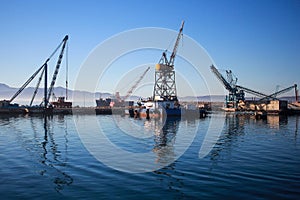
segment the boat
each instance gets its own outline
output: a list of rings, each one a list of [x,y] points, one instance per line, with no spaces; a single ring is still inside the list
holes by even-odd
[[[41,106],[28,106],[20,105],[16,103],[11,104],[10,101],[6,100],[2,100],[1,102],[0,100],[0,113],[3,114],[44,114],[45,112],[48,114],[52,114],[53,112],[53,108],[47,108],[45,111],[45,108]]]
[[[163,99],[154,101],[150,99],[146,100],[140,99],[137,103],[137,105],[129,109],[129,113],[131,117],[135,117],[135,118],[139,117],[144,118],[150,118],[171,117],[180,117],[183,112],[177,99],[178,98],[174,98],[174,99],[165,100]]]
[[[59,99],[56,101],[54,101],[50,102],[51,107],[52,105],[53,114],[72,114],[72,102],[66,101],[65,102],[65,97],[61,97],[63,96],[57,98]]]
[[[58,99],[59,100],[50,102],[54,109],[55,108],[72,108],[72,102],[69,102],[65,101],[65,97],[58,97]]]
[[[0,103],[0,113],[3,114],[22,114],[26,113],[26,111],[24,107],[20,107],[19,104],[13,103],[15,104],[11,104],[10,101],[6,100],[1,100]]]
[[[109,107],[111,102],[112,102],[112,99],[110,98],[102,99],[104,98],[98,98],[100,99],[96,99],[96,106],[99,107]]]
[[[118,114],[122,115],[126,113],[125,109],[132,107],[134,103],[133,101],[125,101],[118,98],[108,98],[102,99],[104,98],[98,98],[100,99],[96,99],[96,106],[95,110],[96,114],[107,114],[109,115],[114,114]]]
[[[60,97],[57,102],[49,102],[50,96],[54,94],[53,90],[57,77],[62,60],[64,52],[68,38],[68,35],[66,35],[63,40],[51,55],[45,62],[42,66],[37,69],[30,77],[19,89],[11,98],[10,100],[4,100],[0,101],[0,112],[3,113],[13,114],[15,113],[46,114],[46,115],[55,113],[53,112],[54,108],[57,113],[65,113],[67,108],[68,111],[70,111],[72,107],[72,102],[65,102],[64,97]],[[19,104],[11,104],[14,100],[28,85],[39,73],[40,75],[36,86],[29,106],[19,106]],[[50,59],[61,47],[61,50],[59,56],[54,73],[52,79],[51,84],[49,88],[47,86],[48,67],[48,63]],[[43,76],[44,76],[44,97],[43,101],[44,105],[41,104],[37,106],[31,106],[37,93]],[[68,83],[66,79],[66,85],[67,87]],[[66,87],[66,95],[68,91]]]
[[[180,117],[191,118],[189,117],[198,118],[205,118],[208,114],[206,109],[205,108],[187,105],[183,106],[180,105],[178,100],[177,99],[155,101],[149,100],[144,101],[142,100],[138,102],[137,101],[137,106],[134,106],[129,112],[130,116],[133,117],[147,118],[176,117]]]
[[[141,109],[140,114],[141,116],[145,113],[147,118],[151,117],[149,116],[152,110],[154,114],[159,113],[159,117],[174,117],[172,116],[180,117],[183,113],[177,97],[176,83],[175,78],[174,62],[177,50],[178,45],[181,38],[184,24],[184,20],[182,23],[170,58],[167,58],[167,53],[165,50],[162,54],[162,56],[158,63],[155,66],[155,80],[153,94],[152,98],[149,98],[146,102],[141,101],[140,104]]]
[[[133,106],[134,102],[135,101],[126,101],[122,100],[119,98],[98,98],[100,99],[96,99],[96,106],[99,107],[120,107]]]
[[[195,118],[205,118],[207,116],[208,112],[209,109],[207,105],[202,105],[197,107],[195,104],[187,104],[185,105],[184,105],[182,109],[183,111],[183,116],[186,118],[192,118],[190,117]]]

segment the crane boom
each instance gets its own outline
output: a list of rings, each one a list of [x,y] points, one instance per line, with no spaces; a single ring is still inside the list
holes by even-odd
[[[49,102],[50,97],[52,93],[53,88],[55,84],[58,72],[62,61],[63,55],[65,49],[66,43],[68,39],[68,35],[66,35],[63,40],[61,44],[59,45],[62,45],[62,48],[60,53],[59,56],[56,66],[52,79],[51,85],[50,85],[47,98],[47,102]]]
[[[294,85],[281,90],[274,93],[270,95],[264,97],[259,100],[261,101],[269,99],[277,99],[276,96],[287,92],[295,88],[296,90],[297,88],[297,84],[294,84]]]
[[[36,95],[40,84],[44,74],[45,70],[45,68],[43,68],[43,70],[40,76],[37,84],[32,98],[30,104],[31,107],[32,105],[32,104]]]
[[[67,35],[64,39],[52,53],[42,66],[33,74],[32,75],[19,89],[11,98],[9,101],[10,102],[11,102],[25,89],[28,85],[36,76],[43,68],[45,70],[47,66],[48,61],[52,58],[59,48],[65,41],[66,39],[67,41],[68,37]]]
[[[167,54],[167,50],[164,51],[161,58],[159,62],[160,63],[172,68],[173,70],[174,66],[174,63],[177,52],[178,47],[180,40],[182,36],[183,26],[184,26],[184,22],[183,20],[177,36],[176,41],[174,45],[173,50],[171,54],[170,58],[168,61]]]
[[[265,97],[269,96],[265,94],[251,89],[238,85],[236,85],[237,88],[243,90],[248,93],[258,96],[263,97]]]
[[[132,94],[133,90],[137,87],[140,82],[144,77],[146,74],[150,69],[150,67],[148,67],[144,72],[135,83],[130,89],[127,93],[125,97],[123,98],[126,99]]]
[[[178,33],[176,41],[171,55],[170,58],[168,65],[172,67],[174,66],[174,61],[176,56],[179,43],[180,40],[182,36],[182,33],[184,25],[184,21],[182,21],[181,27]]]
[[[228,91],[232,92],[233,90],[233,89],[230,84],[230,83],[227,82],[227,81],[222,75],[216,68],[213,64],[211,67],[211,69],[212,71],[220,81],[225,87]]]
[[[38,73],[42,70],[49,60],[49,57],[44,64],[33,74],[32,75],[21,87],[11,98],[9,101],[10,102],[11,102],[24,90],[31,81],[35,78]]]

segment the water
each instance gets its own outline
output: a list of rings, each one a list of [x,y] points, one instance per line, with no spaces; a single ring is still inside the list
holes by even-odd
[[[45,123],[44,118],[24,116],[15,117],[11,116],[0,116],[0,189],[1,199],[55,199],[59,198],[74,199],[93,199],[97,198],[118,199],[195,199],[222,198],[299,199],[300,195],[300,161],[299,116],[283,117],[276,116],[270,117],[266,120],[256,120],[251,117],[218,114],[214,114],[211,118],[187,120],[174,119],[167,121],[163,128],[162,121],[131,119],[127,117],[97,116],[82,115],[78,116],[54,116]],[[133,153],[150,152],[154,167],[165,166],[152,172],[131,173],[117,170],[107,163],[98,161],[96,154],[90,153],[91,147],[82,142],[87,134],[97,141],[99,134],[99,128],[90,124],[95,118],[108,139],[117,146],[125,151]],[[199,152],[205,138],[211,120],[219,120],[224,124],[213,148],[205,157],[199,157]],[[96,148],[101,150],[101,156],[110,158],[119,153],[107,151],[101,142]],[[141,168],[147,163],[141,163],[133,157],[130,161],[132,171],[137,166]],[[84,126],[87,132],[83,134],[77,130],[75,124]],[[121,162],[117,167],[125,169]]]

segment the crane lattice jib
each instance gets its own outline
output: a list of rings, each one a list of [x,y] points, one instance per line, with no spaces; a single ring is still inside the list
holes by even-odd
[[[42,79],[45,71],[45,67],[44,67],[42,72],[40,76],[37,84],[32,98],[30,104],[31,107],[34,100],[37,93],[39,87]]]
[[[67,35],[65,38],[53,52],[41,67],[26,81],[21,87],[13,96],[9,101],[10,102],[11,102],[24,90],[27,86],[36,76],[47,64],[48,62],[53,56],[62,44],[63,43],[66,38],[67,40]]]
[[[132,87],[127,93],[124,99],[126,99],[131,95],[134,90],[138,85],[142,79],[143,79],[146,74],[150,69],[150,67],[148,67],[144,72],[135,83]]]
[[[9,101],[10,102],[11,102],[24,90],[27,86],[36,76],[44,67],[49,60],[48,58],[45,63],[29,78],[21,87],[13,96]]]
[[[182,24],[178,34],[177,37],[173,50],[172,55],[171,53],[170,59],[168,65],[170,66],[174,66],[174,61],[176,56],[179,43],[180,40],[182,36],[182,33],[184,25],[184,21],[182,21]]]
[[[215,68],[213,64],[211,67],[211,69],[212,71],[220,81],[225,87],[228,91],[233,92],[233,88],[231,86],[222,75],[216,68],[216,66]]]
[[[236,85],[236,88],[243,90],[248,93],[252,94],[256,96],[262,97],[266,97],[269,96],[265,94],[251,89],[238,85]]]
[[[47,102],[49,102],[50,97],[52,93],[52,91],[56,81],[57,75],[59,71],[60,66],[62,61],[63,55],[65,49],[66,43],[68,39],[68,35],[66,35],[61,44],[62,44],[62,48],[60,53],[59,56],[56,66],[52,79],[51,85],[50,85],[47,98]]]
[[[262,98],[263,99],[258,100],[261,101],[269,99],[277,99],[276,96],[287,92],[295,88],[297,88],[297,84],[293,84],[295,85],[289,87],[276,92],[272,94]]]

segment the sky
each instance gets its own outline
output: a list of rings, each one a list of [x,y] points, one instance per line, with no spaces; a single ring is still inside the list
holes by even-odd
[[[167,44],[165,48],[171,49],[182,20],[186,21],[183,32],[184,37],[179,47],[178,53],[183,49],[187,40],[191,39],[204,49],[211,61],[222,72],[227,69],[232,70],[240,85],[269,94],[275,92],[277,86],[282,89],[295,83],[300,84],[300,0],[229,0],[225,1],[217,0],[208,1],[200,0],[167,0],[137,1],[133,0],[123,1],[104,1],[100,0],[90,1],[57,1],[17,0],[7,1],[1,0],[0,14],[1,34],[0,41],[0,82],[18,88],[41,66],[65,36],[69,34],[68,49],[68,78],[70,90],[75,88],[77,79],[80,75],[82,67],[95,49],[108,40],[127,31],[150,27],[155,27],[169,30],[175,33],[167,39],[158,36],[157,40]],[[148,66],[153,66],[159,61],[162,51],[158,49],[154,49],[128,53],[115,60],[99,81],[94,83],[98,92],[114,92],[123,88],[121,92],[123,96]],[[197,79],[191,66],[180,68],[180,66],[190,66],[190,62],[179,55],[174,62],[178,80],[177,85],[178,93],[183,96],[192,95],[224,94],[224,89],[219,81],[215,77],[205,83],[206,77],[213,77],[212,73],[203,74]],[[154,69],[151,69],[141,84],[146,88],[138,86],[136,92],[142,96],[150,96],[153,88],[150,82],[154,80]],[[63,61],[56,86],[65,86],[65,61]],[[57,57],[56,56],[51,63],[49,78],[51,78]],[[121,43],[108,48],[108,52],[123,47]],[[84,84],[79,89],[89,90]],[[186,89],[188,84],[194,92]],[[128,80],[120,83],[126,76]],[[35,80],[29,86],[35,86]],[[91,81],[86,76],[86,82]],[[205,89],[205,84],[211,89]]]

